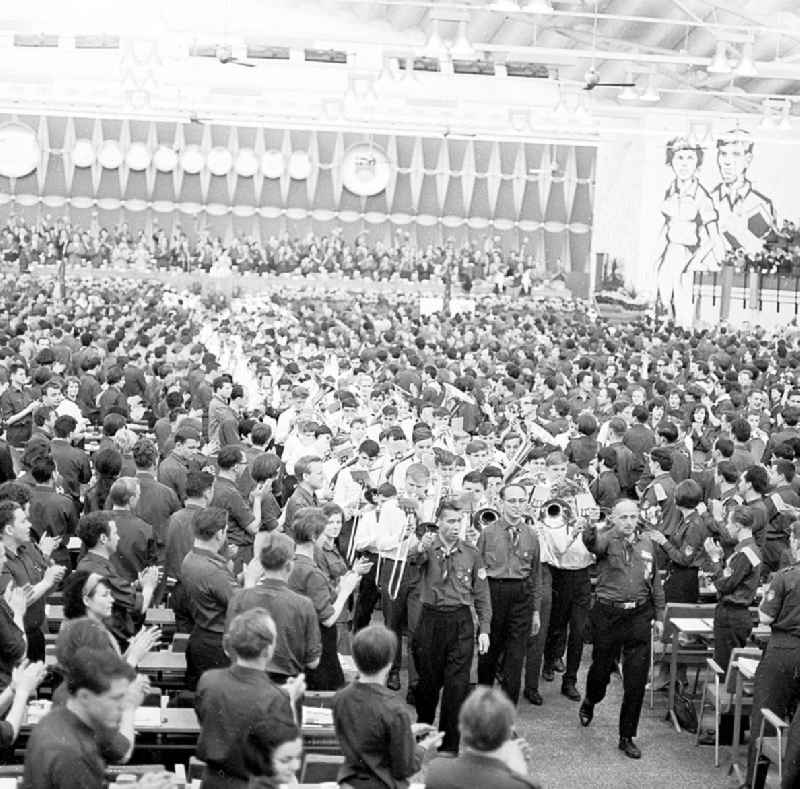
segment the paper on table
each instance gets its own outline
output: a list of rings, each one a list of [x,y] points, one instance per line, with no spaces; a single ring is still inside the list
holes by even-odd
[[[737,665],[741,673],[745,678],[750,679],[754,676],[759,664],[759,660],[741,657],[737,659]]]
[[[0,789],[17,789],[17,778],[9,777],[0,778]]]
[[[161,711],[159,707],[140,707],[135,711],[134,722],[134,726],[159,726],[161,723]]]
[[[304,725],[319,726],[333,726],[333,717],[331,708],[317,707],[308,707],[304,706],[302,709],[302,719]]]

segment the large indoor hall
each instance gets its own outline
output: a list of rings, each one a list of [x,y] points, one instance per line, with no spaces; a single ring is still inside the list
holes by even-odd
[[[146,0],[135,3],[30,1],[0,6],[0,789],[800,789],[800,7],[795,0]]]

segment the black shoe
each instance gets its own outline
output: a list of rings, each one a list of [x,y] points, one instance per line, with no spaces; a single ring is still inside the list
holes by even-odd
[[[538,690],[527,690],[526,688],[523,692],[523,697],[533,705],[538,706],[542,706],[544,700]]]
[[[410,685],[407,691],[406,699],[406,703],[410,706],[416,706],[415,696],[416,686]]]
[[[542,671],[542,678],[546,681],[550,682],[554,681],[554,669],[550,666],[545,666]]]
[[[580,722],[583,727],[588,727],[593,719],[594,705],[584,699],[579,709],[579,718]]]
[[[715,745],[715,734],[714,730],[709,729],[702,732],[699,737],[697,741],[697,745],[707,746],[711,746]]]
[[[566,669],[563,659],[559,658],[553,663],[552,667],[555,672],[560,673],[564,673]]]
[[[581,701],[581,695],[578,691],[574,682],[566,682],[562,684],[561,693],[563,695],[572,701],[576,702]]]
[[[626,756],[633,759],[637,759],[641,758],[641,750],[636,746],[631,738],[622,737],[619,741],[619,749],[624,752]]]
[[[387,686],[389,690],[396,691],[400,690],[401,686],[401,682],[399,672],[391,671],[387,679]]]

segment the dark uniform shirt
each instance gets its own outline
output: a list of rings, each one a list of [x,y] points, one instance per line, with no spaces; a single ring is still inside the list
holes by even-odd
[[[27,789],[101,789],[107,785],[104,775],[107,760],[116,762],[125,754],[109,745],[103,745],[94,730],[64,706],[55,706],[33,729],[26,748],[23,786]],[[121,738],[109,738],[110,743],[118,744]]]
[[[224,633],[225,619],[228,605],[235,592],[239,589],[236,579],[228,567],[227,561],[221,556],[203,548],[193,547],[182,563],[181,572],[182,583],[188,597],[195,627],[206,631],[220,634]]]
[[[477,548],[489,579],[501,579],[524,580],[529,582],[534,611],[539,611],[541,602],[541,568],[539,539],[533,527],[522,521],[515,531],[503,518],[483,529],[478,539]]]
[[[58,471],[63,481],[65,492],[75,500],[80,499],[81,485],[86,484],[91,480],[92,473],[88,455],[82,450],[74,447],[65,439],[54,437],[50,443],[50,449]]]
[[[704,561],[705,555],[703,544],[709,533],[704,518],[698,512],[694,511],[689,514],[681,517],[672,534],[667,536],[667,541],[662,547],[673,564],[683,567],[701,567]]]
[[[33,485],[30,490],[31,497],[29,507],[29,516],[32,532],[38,541],[43,534],[61,538],[61,544],[53,551],[51,558],[58,563],[70,567],[70,560],[67,545],[70,537],[75,534],[78,519],[73,500],[57,491],[51,487],[43,485]]]
[[[320,622],[327,621],[334,612],[333,603],[335,599],[330,581],[316,565],[313,560],[303,555],[295,554],[291,573],[288,582],[289,589],[307,597],[311,600]]]
[[[228,605],[227,624],[237,615],[252,608],[262,607],[269,611],[275,621],[277,634],[274,653],[268,671],[295,677],[320,658],[322,650],[319,623],[314,606],[309,598],[290,589],[287,583],[277,579],[264,579],[255,588],[237,591]]]
[[[604,510],[611,510],[616,502],[620,499],[622,495],[619,481],[614,471],[608,470],[600,473],[589,485],[589,491],[595,500],[598,507]]]
[[[147,567],[157,564],[153,527],[127,509],[113,509],[110,516],[116,525],[119,536],[119,544],[112,560],[122,576],[133,582],[137,580],[139,573]]]
[[[753,535],[756,541],[759,545],[763,545],[767,528],[770,518],[770,508],[763,497],[756,498],[744,503],[752,514],[754,519],[752,530]]]
[[[262,670],[234,665],[228,668],[208,670],[202,675],[197,686],[195,704],[201,728],[197,746],[197,754],[213,770],[222,771],[227,777],[244,779],[271,774],[271,755],[277,745],[294,739],[300,734],[294,721],[289,695],[276,686]]]
[[[108,586],[114,599],[112,614],[112,622],[109,628],[119,639],[129,638],[135,631],[134,617],[138,618],[142,605],[142,595],[137,593],[133,585],[128,579],[121,575],[112,561],[96,553],[89,551],[80,560],[76,569],[101,575]]]
[[[626,446],[623,443],[619,442],[608,446],[615,452],[617,459],[617,464],[615,472],[617,476],[623,494],[627,496],[631,496],[635,495],[635,484],[641,475],[642,469],[642,461]]]
[[[665,598],[660,576],[656,564],[655,544],[647,536],[641,535],[629,541],[621,537],[612,537],[608,539],[594,530],[584,535],[584,544],[597,558],[597,570],[598,578],[595,591],[598,601],[609,603],[642,603],[651,599],[656,611],[656,618],[661,619],[665,606]]]
[[[599,444],[595,439],[584,435],[582,435],[570,440],[566,446],[565,451],[568,461],[577,465],[579,469],[584,470],[588,468],[589,464],[597,455]]]
[[[196,504],[189,504],[172,514],[168,526],[165,565],[165,573],[167,577],[180,580],[181,566],[184,558],[191,551],[195,537],[193,525],[196,515],[204,509]]]
[[[239,546],[249,546],[253,544],[253,535],[246,529],[254,520],[253,512],[241,495],[235,483],[225,478],[217,477],[213,487],[213,496],[210,506],[219,507],[228,511],[228,539],[231,544]]]
[[[417,565],[421,567],[420,586],[420,596],[422,604],[437,607],[474,606],[479,620],[480,633],[489,634],[491,619],[491,604],[486,570],[477,549],[459,540],[448,550],[438,535],[428,548],[414,557]]]
[[[631,426],[624,435],[622,443],[627,447],[639,458],[643,458],[644,454],[650,451],[655,445],[654,433],[648,426],[641,423],[638,423]]]
[[[153,474],[148,472],[137,471],[136,476],[140,484],[140,495],[134,510],[135,514],[153,527],[153,534],[156,546],[156,551],[159,563],[163,563],[166,545],[166,536],[169,520],[172,514],[181,508],[181,504],[175,492],[170,488],[158,482]]]
[[[389,789],[405,789],[411,776],[420,770],[425,751],[417,745],[411,729],[411,720],[407,706],[396,695],[385,687],[370,683],[354,682],[337,693],[334,700],[333,715],[335,729],[345,760],[338,774],[338,781],[346,785],[351,781],[357,786],[382,787]]]
[[[10,386],[0,397],[0,414],[4,420],[24,410],[35,398],[29,389],[18,390]],[[33,423],[32,414],[28,414],[26,417],[6,427],[6,438],[9,444],[16,447],[22,447],[31,436]]]
[[[788,646],[797,647],[800,640],[800,563],[774,573],[768,590],[760,606],[761,611],[772,618],[770,643],[776,646]]]
[[[738,543],[734,551],[727,559],[724,566],[712,576],[720,602],[725,602],[744,607],[749,607],[754,601],[760,580],[761,562],[760,552],[753,538],[748,538]]]
[[[16,553],[12,552],[10,548],[6,547],[6,562],[0,577],[0,593],[4,593],[9,581],[13,581],[15,586],[20,587],[27,585],[35,586],[43,579],[48,563],[36,544],[29,542],[19,546]],[[45,606],[47,595],[43,595],[27,606],[24,618],[25,631],[32,631],[42,629],[46,621]]]
[[[464,751],[455,758],[437,758],[429,762],[426,772],[426,789],[462,789],[466,787],[488,787],[492,789],[540,789],[540,785],[527,776],[515,772],[502,760],[484,753],[473,751]]]
[[[185,501],[186,497],[186,484],[188,469],[185,463],[173,451],[159,464],[158,471],[158,481],[174,491],[182,505]]]
[[[318,501],[315,493],[307,491],[302,485],[298,485],[287,502],[285,507],[284,530],[288,535],[293,537],[293,531],[292,526],[294,518],[298,510],[307,507],[314,507],[318,506]]]
[[[14,621],[14,615],[4,598],[0,594],[0,690],[5,689],[10,683],[12,670],[26,654],[26,643],[24,633],[19,629]]]

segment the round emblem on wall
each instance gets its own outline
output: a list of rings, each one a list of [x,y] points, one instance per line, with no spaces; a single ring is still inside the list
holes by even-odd
[[[387,187],[391,178],[392,166],[387,154],[379,147],[371,143],[361,143],[353,146],[346,151],[342,160],[341,168],[342,184],[349,191],[360,196],[374,196],[384,191]]]
[[[39,164],[41,152],[35,132],[29,127],[19,123],[13,123],[0,124],[0,175],[11,178],[18,178],[27,175],[35,170]]]

